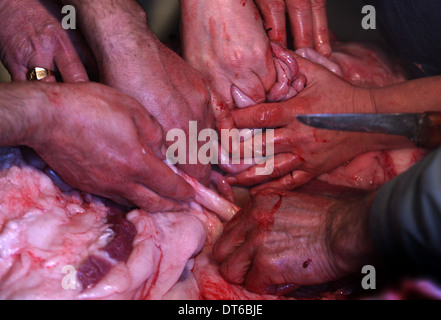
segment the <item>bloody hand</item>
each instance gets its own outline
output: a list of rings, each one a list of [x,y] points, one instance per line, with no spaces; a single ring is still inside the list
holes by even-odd
[[[164,163],[163,136],[161,128],[136,100],[104,85],[89,83],[85,84],[41,84],[38,88],[47,94],[47,101],[41,101],[38,110],[41,115],[37,125],[37,130],[29,133],[29,137],[25,144],[34,149],[45,161],[53,169],[70,185],[86,192],[106,197],[123,204],[131,203],[151,212],[159,211],[179,210],[186,206],[179,201],[190,200],[194,195],[193,189]]]
[[[225,1],[209,0],[202,1],[196,0],[181,0],[183,25],[182,36],[183,56],[186,61],[201,72],[209,81],[211,85],[228,107],[232,108],[236,99],[241,99],[240,95],[235,97],[233,89],[236,87],[255,103],[261,103],[265,101],[266,95],[276,80],[276,70],[274,64],[269,40],[265,31],[258,11],[253,2],[230,0]]]
[[[214,127],[214,120],[211,108],[211,98],[208,84],[199,72],[187,64],[174,52],[162,44],[148,28],[145,13],[141,7],[134,1],[116,1],[111,4],[107,1],[78,1],[64,1],[75,4],[83,17],[82,24],[86,38],[97,58],[101,82],[118,89],[122,92],[131,96],[138,100],[145,108],[160,124],[164,132],[164,138],[171,129],[179,129],[185,131],[187,139],[194,138],[189,136],[189,122],[194,120],[198,124],[198,134],[201,130]],[[189,164],[189,158],[187,154],[187,163],[179,165],[184,171],[205,184],[209,184],[211,168],[209,165],[195,164]],[[167,146],[171,145],[174,141],[168,141]]]
[[[256,185],[274,179],[278,179],[266,185],[258,186],[259,189],[270,186],[292,189],[301,185],[320,175],[333,169],[360,154],[374,148],[371,134],[360,134],[316,129],[302,124],[295,119],[297,114],[318,113],[373,112],[368,90],[353,86],[325,68],[309,61],[299,56],[295,56],[301,71],[307,78],[307,84],[305,89],[292,99],[284,102],[258,105],[244,109],[233,110],[232,115],[238,128],[275,128],[274,135],[274,169],[270,175],[257,175],[255,171],[263,165],[252,167],[242,172],[232,175],[230,180],[233,184],[250,185]],[[252,139],[243,143],[242,149],[252,148]],[[267,141],[264,136],[263,141]]]
[[[264,18],[265,26],[272,41],[278,42],[286,47],[287,46],[286,15],[288,13],[291,30],[294,40],[294,49],[309,47],[307,48],[313,48],[323,55],[329,57],[331,54],[331,49],[326,10],[326,0],[254,0],[259,8]]]
[[[261,294],[285,294],[299,286],[314,285],[336,280],[355,272],[360,272],[363,265],[376,260],[376,254],[370,241],[368,223],[370,205],[373,200],[373,195],[363,198],[336,198],[287,192],[274,189],[266,189],[256,194],[249,205],[241,211],[225,226],[223,234],[214,247],[214,257],[221,264],[220,273],[229,281],[236,284],[244,284],[247,290]]]
[[[60,18],[61,14],[61,8],[56,1],[50,0],[39,1],[35,0],[13,0],[11,1],[1,1],[0,6],[0,57],[11,75],[13,81],[21,81],[26,80],[26,75],[28,70],[35,67],[41,67],[60,72],[64,82],[88,81],[88,75],[84,66],[83,61],[92,72],[96,66],[94,58],[78,30],[65,31],[62,27]],[[55,81],[55,77],[49,77],[43,81]]]

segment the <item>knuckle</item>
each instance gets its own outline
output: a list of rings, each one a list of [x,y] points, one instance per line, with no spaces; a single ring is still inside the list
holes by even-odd
[[[284,13],[285,11],[285,1],[283,0],[269,0],[265,2],[265,7],[266,7],[268,11],[275,13]]]
[[[225,60],[226,64],[234,67],[239,68],[243,66],[243,62],[246,58],[245,52],[244,48],[235,48],[235,49],[230,52],[230,53],[226,55]]]
[[[308,11],[311,9],[311,5],[310,0],[294,0],[288,2],[287,5],[290,9],[294,9],[293,10],[302,12],[304,11]]]
[[[293,177],[292,173],[288,175],[283,180],[283,184],[284,188],[289,189],[287,190],[295,188],[296,185],[295,180]]]
[[[253,122],[257,124],[260,128],[261,127],[265,128],[270,126],[273,121],[273,118],[277,117],[279,114],[279,117],[282,111],[283,111],[280,105],[276,104],[271,110],[267,110],[261,111],[263,110],[258,110],[253,113]]]
[[[311,7],[315,9],[320,8],[320,9],[326,7],[326,0],[311,0]]]
[[[280,167],[277,164],[273,166],[273,170],[271,174],[270,175],[271,178],[277,178],[283,176],[283,174]]]

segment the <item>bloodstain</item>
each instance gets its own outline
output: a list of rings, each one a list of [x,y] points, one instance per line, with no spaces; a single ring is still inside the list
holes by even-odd
[[[311,264],[312,261],[313,260],[310,259],[306,260],[303,264],[303,268],[307,269],[306,268]]]
[[[216,101],[216,110],[219,111],[224,111],[228,108],[227,104],[223,101]]]
[[[315,141],[318,142],[322,142],[324,143],[328,141],[325,139],[319,139],[317,135],[317,131],[315,129],[313,132]]]
[[[242,0],[239,2],[243,5],[241,6],[246,6],[247,2],[247,0]]]
[[[268,230],[274,223],[274,216],[280,207],[282,203],[283,196],[281,195],[279,195],[279,199],[278,201],[271,210],[270,212],[266,213],[259,217],[259,227],[265,230]]]
[[[162,263],[163,255],[163,253],[161,249],[160,251],[160,255],[159,260],[157,265],[160,266],[157,269],[155,274],[151,283],[156,283],[159,276],[159,272],[161,268],[160,268]],[[148,290],[147,294],[145,295],[144,300],[149,300],[149,299],[151,292],[151,291],[154,286],[151,286]]]
[[[388,180],[390,180],[395,177],[396,177],[398,173],[397,174],[395,163],[394,165],[394,160],[388,152],[383,152],[382,154],[384,158],[383,159],[383,164],[385,176]]]

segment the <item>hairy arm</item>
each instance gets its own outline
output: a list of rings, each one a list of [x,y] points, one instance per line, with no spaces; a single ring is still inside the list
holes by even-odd
[[[42,110],[36,106],[36,100],[41,102],[45,100],[45,95],[37,89],[35,85],[31,84],[19,84],[13,85],[5,83],[0,84],[0,99],[1,103],[0,110],[0,146],[12,146],[30,143],[32,136],[35,136],[40,127],[44,127],[45,122],[49,119],[46,115],[44,118]],[[42,105],[46,105],[44,102]]]

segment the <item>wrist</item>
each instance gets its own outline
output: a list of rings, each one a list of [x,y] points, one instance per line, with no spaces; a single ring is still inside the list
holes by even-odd
[[[404,149],[407,148],[415,148],[415,145],[407,138],[402,136],[374,133],[364,133],[362,145],[363,147],[363,152],[377,151],[382,150]],[[374,88],[366,88],[356,87],[354,90],[354,113],[382,113],[378,98],[378,89]]]
[[[32,145],[43,139],[42,131],[51,131],[50,124],[51,114],[49,114],[50,108],[47,108],[48,102],[43,89],[46,85],[34,83],[24,83],[10,84],[0,84],[0,95],[3,107],[0,110],[0,145],[9,146],[26,145],[32,147]]]

